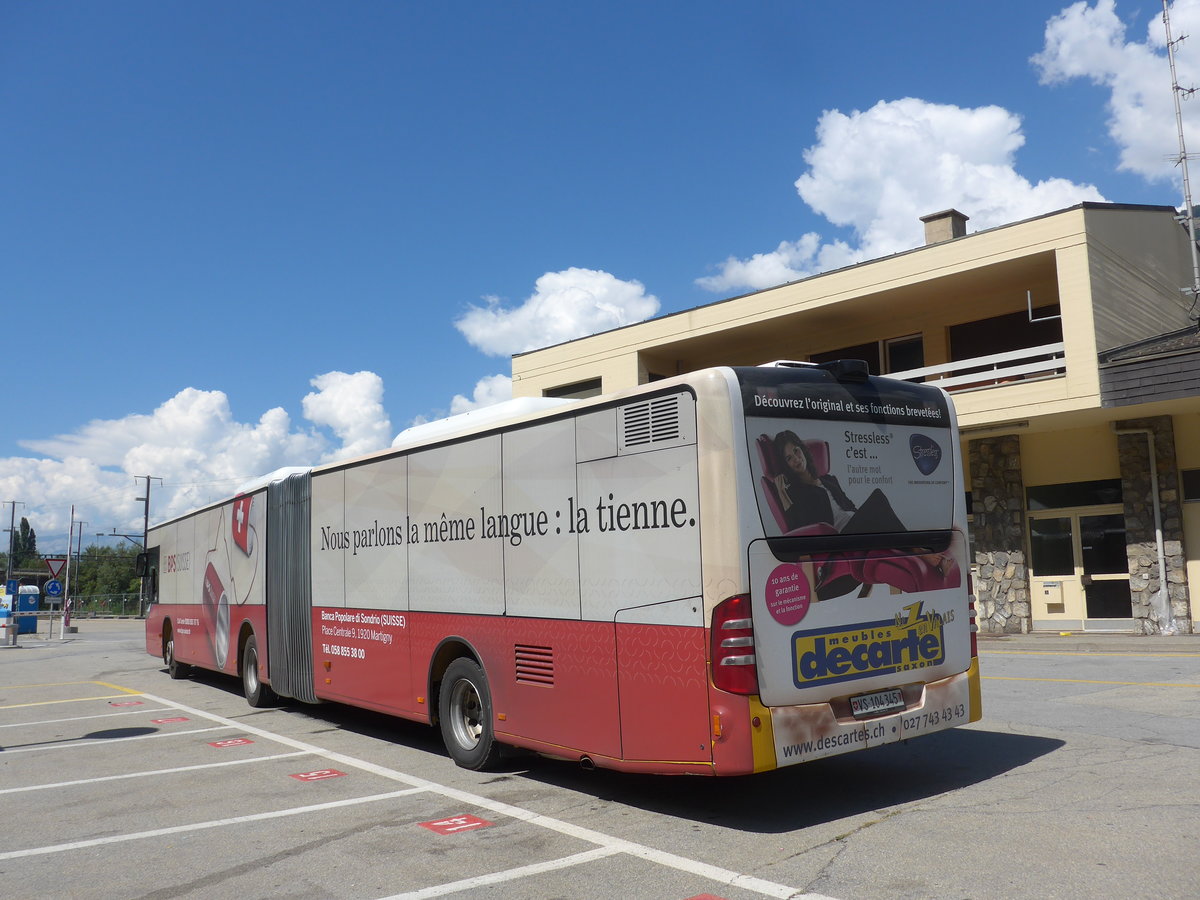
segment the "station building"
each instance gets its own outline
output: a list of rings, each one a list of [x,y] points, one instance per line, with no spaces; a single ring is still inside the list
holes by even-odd
[[[939,384],[954,394],[969,489],[974,580],[980,630],[996,634],[1049,630],[1187,633],[1200,628],[1200,602],[1193,604],[1189,586],[1200,583],[1200,337],[1193,295],[1193,253],[1173,207],[1087,203],[1017,223],[967,234],[967,217],[954,209],[924,217],[926,244],[916,249],[516,356],[512,364],[514,397],[584,397],[712,365],[755,365],[774,360],[866,359],[873,372]]]

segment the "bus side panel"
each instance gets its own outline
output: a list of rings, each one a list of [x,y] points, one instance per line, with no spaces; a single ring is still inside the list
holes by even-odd
[[[545,619],[508,619],[504,658],[496,663],[493,694],[499,734],[509,734],[585,753],[619,757],[622,751],[615,686],[617,679],[614,624],[610,622]]]
[[[428,720],[429,710],[416,699],[425,694],[425,674],[416,683],[410,676],[410,635],[415,630],[430,630],[429,617],[377,608],[314,607],[312,614],[312,632],[314,636],[314,688],[319,699],[337,701],[419,720]]]
[[[404,457],[391,457],[345,470],[320,474],[312,478],[312,587],[313,683],[317,696],[408,716],[427,717],[414,698],[424,692],[425,676],[415,683],[410,679],[408,565],[408,460]]]
[[[265,542],[263,493],[243,496],[154,530],[151,534],[151,545],[159,547],[159,599],[147,628],[147,651],[160,655],[163,623],[169,619],[174,639],[176,659],[184,663],[233,674],[238,672],[239,633],[243,623],[250,623],[260,635],[264,633],[264,572]]]
[[[624,759],[699,762],[711,762],[712,754],[707,687],[705,633],[703,628],[662,625],[621,623],[617,625],[617,645],[622,745]],[[698,605],[698,600],[687,603]]]

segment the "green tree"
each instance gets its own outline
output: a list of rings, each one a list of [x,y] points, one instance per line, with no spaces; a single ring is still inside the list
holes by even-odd
[[[27,570],[40,569],[40,555],[38,554],[36,533],[26,517],[22,517],[17,532],[13,537],[13,570]]]
[[[72,594],[86,601],[89,597],[110,597],[115,595],[138,594],[140,587],[140,580],[135,574],[137,547],[106,547],[93,544],[84,548],[80,557],[77,575],[71,589]]]

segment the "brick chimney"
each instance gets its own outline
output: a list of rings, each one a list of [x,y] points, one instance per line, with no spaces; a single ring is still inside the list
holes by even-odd
[[[925,225],[925,241],[926,245],[937,243],[965,236],[966,232],[966,223],[969,217],[954,209],[949,209],[921,217],[920,221]]]

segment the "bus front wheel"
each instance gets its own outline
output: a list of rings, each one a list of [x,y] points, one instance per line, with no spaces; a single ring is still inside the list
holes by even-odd
[[[242,678],[245,697],[251,707],[262,708],[272,705],[275,701],[275,695],[271,688],[261,681],[258,668],[259,664],[257,650],[256,636],[251,635],[247,640],[243,651],[242,664]]]
[[[469,658],[458,658],[448,666],[442,679],[438,706],[440,727],[444,743],[451,758],[461,767],[476,770],[484,770],[494,767],[501,755],[501,748],[494,738],[492,701],[486,677],[481,667]]]

